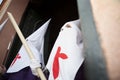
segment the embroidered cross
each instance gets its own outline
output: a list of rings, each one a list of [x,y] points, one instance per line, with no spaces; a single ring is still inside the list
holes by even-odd
[[[59,73],[59,58],[63,59],[67,59],[68,58],[66,54],[64,53],[60,53],[61,49],[61,47],[58,47],[56,54],[54,58],[53,66],[52,71],[53,69],[53,74],[54,80],[58,77]]]
[[[16,59],[20,59],[21,57],[19,53],[18,53],[12,63],[11,66],[18,60]]]

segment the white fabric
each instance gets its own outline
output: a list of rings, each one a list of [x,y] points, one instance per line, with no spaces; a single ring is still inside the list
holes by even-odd
[[[83,62],[84,61],[83,52],[83,44],[81,40],[82,40],[82,35],[79,28],[77,27],[80,27],[80,20],[76,20],[74,21],[68,22],[62,27],[60,32],[55,43],[50,55],[48,62],[46,66],[46,68],[50,71],[49,80],[74,80],[74,78],[79,68]],[[59,68],[58,71],[58,74],[57,77],[53,76],[53,68],[54,69],[53,65],[55,66],[57,66],[52,63],[54,63],[54,59],[56,59],[55,64],[57,60],[57,58],[56,60],[57,56],[56,58],[54,57],[58,55],[59,56],[58,60],[59,64],[58,65],[60,66],[56,68]],[[61,58],[61,54],[62,56],[64,53],[64,58]],[[60,54],[57,54],[57,50],[58,52]],[[57,73],[54,73],[56,75]]]
[[[35,57],[35,58],[38,62],[39,63],[43,64],[44,66],[43,57],[43,48],[44,36],[47,29],[48,25],[50,21],[49,19],[48,21],[37,30],[26,39],[27,42],[29,46]],[[30,64],[30,60],[29,57],[24,47],[22,46],[19,51],[15,59],[13,61],[11,64],[11,65],[7,71],[7,73],[10,73],[17,72],[22,69],[28,66],[30,66],[31,62]],[[18,56],[20,58],[16,59]]]
[[[33,74],[33,75],[38,76],[39,76],[38,71],[37,73],[37,68],[40,68],[41,66],[38,60],[34,59],[32,59],[30,63],[30,67]]]

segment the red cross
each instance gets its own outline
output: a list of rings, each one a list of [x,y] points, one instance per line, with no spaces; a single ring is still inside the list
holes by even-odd
[[[12,63],[11,66],[18,60],[16,59],[20,59],[21,57],[19,53],[18,53]]]
[[[66,54],[64,53],[60,53],[61,49],[61,47],[58,47],[56,54],[54,58],[53,66],[52,71],[53,69],[53,74],[54,80],[58,77],[59,73],[59,58],[63,59],[67,59],[68,58]]]

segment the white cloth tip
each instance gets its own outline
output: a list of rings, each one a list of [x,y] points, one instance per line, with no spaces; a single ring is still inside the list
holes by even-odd
[[[41,66],[41,65],[38,60],[34,59],[32,59],[30,65],[31,70],[33,75],[38,76],[37,68],[40,68]]]

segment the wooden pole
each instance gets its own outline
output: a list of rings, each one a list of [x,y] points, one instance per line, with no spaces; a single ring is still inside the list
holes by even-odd
[[[25,48],[30,58],[31,59],[35,59],[35,58],[27,43],[24,37],[17,24],[14,18],[10,12],[7,12],[8,16],[16,31],[20,39],[23,44],[23,45]],[[36,68],[40,78],[42,79],[40,80],[46,80],[46,79],[41,69],[40,68]]]
[[[12,0],[6,0],[2,7],[0,11],[0,22],[3,17],[6,11],[10,4]]]

